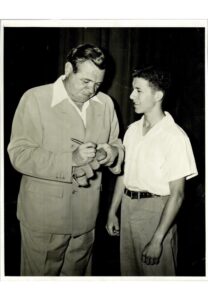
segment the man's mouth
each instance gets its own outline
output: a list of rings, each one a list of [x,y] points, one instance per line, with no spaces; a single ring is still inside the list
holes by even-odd
[[[84,97],[90,98],[94,96],[95,95],[91,93],[89,94],[83,94]]]

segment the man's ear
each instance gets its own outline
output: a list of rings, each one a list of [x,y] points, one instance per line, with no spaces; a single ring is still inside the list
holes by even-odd
[[[66,62],[65,67],[65,76],[68,77],[73,71],[73,67],[71,63],[70,62]]]
[[[162,100],[164,95],[163,91],[159,90],[160,91],[156,91],[155,94],[155,99],[157,102]]]

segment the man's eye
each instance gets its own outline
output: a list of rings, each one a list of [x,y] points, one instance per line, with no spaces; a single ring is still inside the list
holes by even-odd
[[[98,89],[100,86],[100,82],[99,84],[95,84],[95,88]]]
[[[84,83],[86,84],[90,82],[87,80],[83,80],[83,84]]]

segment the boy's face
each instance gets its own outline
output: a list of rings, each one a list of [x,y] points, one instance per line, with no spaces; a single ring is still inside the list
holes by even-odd
[[[139,77],[135,77],[132,82],[133,90],[130,96],[130,99],[133,100],[135,111],[135,112],[139,114],[142,113],[147,113],[152,111],[157,102],[156,95],[157,91],[150,86],[148,80]]]

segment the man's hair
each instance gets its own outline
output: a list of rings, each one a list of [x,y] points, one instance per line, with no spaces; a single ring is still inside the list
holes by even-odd
[[[98,47],[91,44],[82,44],[72,49],[67,56],[67,61],[71,63],[72,64],[74,73],[76,73],[78,68],[78,63],[80,63],[84,62],[88,60],[92,61],[98,68],[103,70],[104,69],[106,68],[106,58],[104,52],[99,48]]]
[[[154,66],[148,66],[148,67],[140,69],[135,69],[132,74],[133,78],[137,77],[142,78],[148,81],[150,86],[155,89],[163,91],[165,93],[168,89],[170,85],[170,76],[169,72],[162,70]]]

